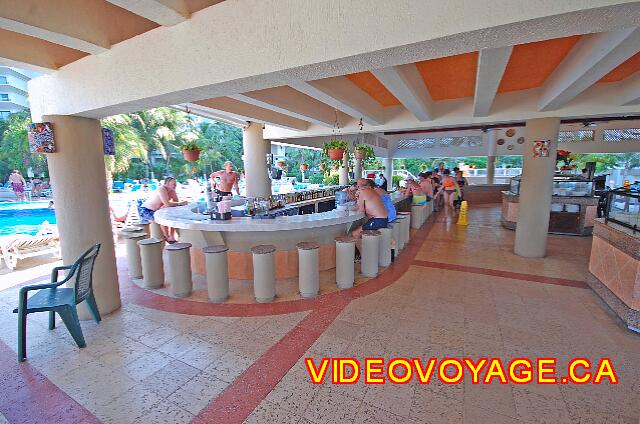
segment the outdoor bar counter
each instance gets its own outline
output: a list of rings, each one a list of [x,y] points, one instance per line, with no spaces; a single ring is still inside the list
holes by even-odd
[[[192,244],[191,254],[192,270],[200,274],[205,274],[205,260],[202,248],[206,246],[225,244],[229,249],[229,277],[233,279],[251,280],[253,276],[251,247],[263,244],[275,245],[276,279],[289,278],[298,276],[298,255],[296,244],[305,241],[314,241],[320,244],[320,271],[335,268],[335,237],[348,234],[350,230],[365,222],[365,214],[350,210],[334,210],[303,215],[277,216],[272,219],[257,219],[249,217],[237,217],[224,221],[212,220],[198,211],[197,203],[185,206],[159,209],[154,216],[159,224],[177,228],[180,241]],[[406,210],[410,199],[405,196],[393,193],[392,200],[402,210]],[[315,202],[326,202],[329,198],[314,199]]]
[[[611,222],[605,222],[605,218],[596,218],[595,223],[587,282],[600,297],[615,313],[630,330],[640,333],[640,233]]]

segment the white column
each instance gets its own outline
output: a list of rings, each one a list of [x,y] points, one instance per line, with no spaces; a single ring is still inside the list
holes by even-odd
[[[354,164],[354,176],[356,180],[362,177],[362,171],[363,173],[362,164],[362,159],[355,159]]]
[[[266,161],[266,156],[270,151],[271,146],[269,141],[265,141],[263,137],[263,130],[262,125],[254,122],[249,122],[247,127],[243,131],[244,168],[246,188],[246,195],[250,197],[266,197],[271,196],[271,183],[268,172]]]
[[[393,179],[392,177],[393,173],[393,158],[389,157],[391,158],[385,158],[384,160],[384,164],[385,168],[384,175],[387,180],[388,184],[388,188],[391,192],[393,185],[392,183]]]
[[[485,139],[487,143],[488,147],[487,160],[487,178],[486,184],[495,184],[495,163],[497,148],[496,140],[497,138],[497,130],[489,129],[485,135]]]
[[[541,118],[526,121],[525,140],[523,155],[523,170],[519,197],[518,216],[514,248],[514,253],[524,257],[541,258],[546,255],[546,250],[553,181],[556,161],[557,142],[560,120],[559,118]],[[533,147],[536,140],[549,140],[548,157],[534,157]]]
[[[113,237],[109,213],[109,205],[106,184],[101,126],[99,120],[72,116],[53,115],[43,117],[44,121],[52,122],[57,152],[47,155],[48,165],[56,210],[57,225],[60,236],[62,255],[65,264],[72,264],[79,256],[96,243],[100,243],[101,247],[93,272],[93,289],[100,313],[104,315],[118,309],[121,305]],[[83,304],[79,311],[81,319],[91,319],[87,309]]]
[[[349,182],[348,169],[349,171],[348,164],[348,155],[346,151],[345,152],[343,157],[343,161],[342,165],[339,170],[339,185],[347,185]]]

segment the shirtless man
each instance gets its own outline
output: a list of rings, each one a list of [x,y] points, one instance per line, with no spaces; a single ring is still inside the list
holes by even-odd
[[[232,189],[234,189],[239,196],[240,194],[238,184],[239,178],[238,174],[234,170],[233,162],[227,161],[224,164],[224,169],[213,173],[210,176],[212,186],[217,194],[223,196],[232,195]]]
[[[187,204],[189,202],[183,201],[179,201],[176,191],[177,181],[172,177],[167,177],[162,185],[144,202],[140,205],[139,210],[140,217],[154,222],[154,213],[161,208],[167,207],[182,206]],[[175,242],[175,228],[169,227],[161,226],[162,230],[167,241],[169,244]]]
[[[19,170],[15,170],[9,175],[8,181],[14,192],[17,201],[26,201],[26,198],[24,190],[25,188],[26,182],[22,175],[21,175]]]
[[[358,211],[363,213],[370,219],[361,227],[351,233],[356,239],[356,248],[361,252],[361,233],[365,230],[373,230],[381,228],[387,228],[388,224],[388,213],[382,198],[374,189],[375,185],[372,180],[361,178],[357,180],[358,196]]]

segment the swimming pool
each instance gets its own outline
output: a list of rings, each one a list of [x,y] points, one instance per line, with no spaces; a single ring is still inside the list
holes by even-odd
[[[48,221],[51,224],[56,224],[56,219],[54,210],[48,209],[48,202],[2,202],[0,205],[0,236],[19,233],[33,235],[37,233],[44,221]]]

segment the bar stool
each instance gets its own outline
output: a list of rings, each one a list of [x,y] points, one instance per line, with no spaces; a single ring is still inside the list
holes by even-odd
[[[169,244],[164,248],[167,253],[168,264],[167,271],[167,278],[170,288],[170,292],[173,297],[187,297],[192,293],[193,285],[190,261],[190,248],[193,246],[189,243],[176,243]]]
[[[398,253],[403,250],[406,243],[404,227],[405,225],[404,221],[409,218],[404,215],[398,214],[394,224],[397,228],[397,251]]]
[[[423,217],[422,219],[423,211],[423,205],[419,204],[413,204],[411,205],[410,222],[411,228],[416,229],[416,230],[421,228]]]
[[[151,238],[153,238],[161,240],[165,240],[165,238],[164,234],[160,225],[154,221],[151,221],[149,225],[150,225],[150,230]]]
[[[161,288],[164,284],[163,253],[163,242],[164,241],[152,238],[146,238],[137,242],[140,250],[141,259],[142,261],[143,287],[149,289],[154,289]]]
[[[228,261],[227,252],[230,249],[224,245],[213,245],[202,248],[202,250],[205,255],[205,262],[207,283],[208,295],[210,301],[216,303],[222,303],[228,298],[229,294]]]
[[[301,242],[296,245],[298,250],[299,268],[299,292],[303,298],[313,298],[317,296],[319,292],[319,251],[320,245],[315,242]]]
[[[120,230],[121,231],[121,235],[123,236],[127,233],[144,232],[148,234],[149,234],[149,232],[144,230],[146,229],[142,226],[132,226],[130,227],[126,227]]]
[[[381,232],[377,230],[366,230],[362,232],[361,272],[361,274],[367,277],[376,277],[378,274],[379,250],[379,239],[381,236]]]
[[[151,234],[151,228],[150,221],[149,221],[143,220],[145,221],[141,221],[138,226],[142,227],[143,228],[143,232],[146,232],[147,234]]]
[[[272,302],[275,296],[275,262],[274,253],[276,249],[274,245],[258,245],[251,248],[253,263],[254,287],[255,298],[258,303],[268,303]]]
[[[390,242],[391,258],[391,262],[394,262],[395,258],[398,254],[398,233],[400,226],[399,221],[398,223],[397,219],[387,225],[390,230],[391,228],[391,238]]]
[[[137,242],[147,237],[147,233],[137,232],[123,232],[123,238],[125,239],[128,267],[128,275],[132,278],[138,279],[142,277],[142,268],[140,250]]]
[[[400,212],[399,211],[398,216],[403,216],[406,218],[403,222],[403,233],[404,245],[408,244],[410,240],[410,217],[411,213],[409,212]]]
[[[353,287],[355,280],[355,269],[354,265],[355,261],[355,238],[348,235],[335,238],[336,246],[336,284],[339,289],[347,289]]]
[[[392,228],[380,228],[378,231],[382,234],[379,238],[379,256],[378,265],[382,267],[388,267],[391,263],[391,246]]]

